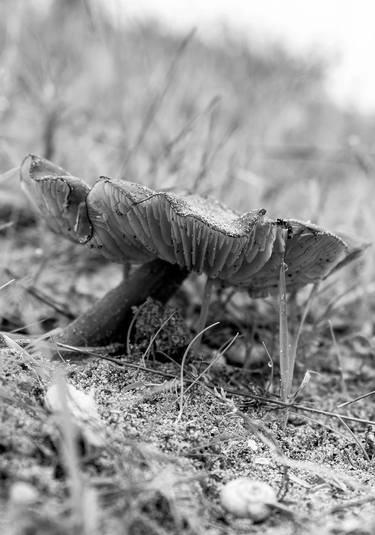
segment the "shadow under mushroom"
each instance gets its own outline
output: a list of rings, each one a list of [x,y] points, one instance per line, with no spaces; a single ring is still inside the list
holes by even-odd
[[[361,254],[365,246],[351,239],[328,232],[312,224],[291,219],[283,220],[266,218],[264,209],[250,211],[240,215],[215,200],[189,195],[153,190],[140,184],[101,177],[91,189],[83,181],[45,159],[29,154],[21,165],[21,184],[37,211],[55,233],[95,250],[114,262],[123,263],[133,262],[142,264],[129,278],[110,291],[90,309],[53,337],[54,341],[73,346],[97,346],[125,340],[134,305],[139,305],[149,297],[166,302],[191,271],[207,274],[207,283],[198,330],[204,327],[211,290],[214,283],[241,288],[254,297],[262,297],[278,293],[280,267],[283,261],[288,267],[286,281],[287,291],[294,291],[307,284],[321,280]]]

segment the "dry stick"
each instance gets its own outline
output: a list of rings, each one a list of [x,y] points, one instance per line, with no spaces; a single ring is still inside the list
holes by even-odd
[[[145,117],[135,143],[127,153],[122,163],[120,171],[120,176],[123,176],[130,160],[136,153],[143,141],[145,136],[157,113],[173,81],[178,63],[187,46],[195,33],[195,29],[192,29],[182,41],[176,52],[166,75],[166,81],[162,90],[159,94],[153,101]]]
[[[84,313],[60,332],[50,338],[54,341],[74,346],[99,346],[114,342],[122,342],[126,340],[127,329],[132,317],[132,307],[141,305],[149,296],[164,303],[170,298],[188,274],[186,270],[162,260],[155,260],[139,267],[131,276],[128,281],[123,281],[92,306],[92,308]]]

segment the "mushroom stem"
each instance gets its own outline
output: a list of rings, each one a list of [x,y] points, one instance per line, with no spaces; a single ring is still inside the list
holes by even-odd
[[[214,278],[207,277],[204,290],[201,308],[198,323],[197,330],[197,334],[203,331],[206,325],[209,307],[211,300],[212,292],[214,284]],[[198,345],[201,340],[201,336],[197,340]]]
[[[92,308],[84,313],[53,337],[53,342],[74,346],[98,346],[116,342],[121,342],[125,341],[128,327],[132,316],[132,307],[139,305],[150,297],[166,303],[180,285],[187,275],[187,271],[174,264],[158,259],[140,266],[127,280],[123,280],[120,284],[111,290],[101,299],[94,304]]]

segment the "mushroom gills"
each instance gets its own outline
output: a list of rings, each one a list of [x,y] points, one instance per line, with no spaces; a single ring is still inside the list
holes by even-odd
[[[169,240],[165,240],[163,236],[163,227],[161,214],[159,212],[157,204],[151,202],[146,204],[145,209],[147,220],[149,234],[155,248],[158,252],[158,254],[162,259],[167,261],[171,263],[176,263],[173,250],[172,243],[170,236],[169,235]]]
[[[261,269],[271,256],[276,234],[275,228],[270,222],[266,224],[262,222],[261,224],[257,225],[254,230],[254,237],[251,241],[253,247],[247,246],[242,256],[242,262],[238,269],[232,271],[232,274],[228,276],[230,283],[235,285],[243,283],[242,284],[251,279],[251,277]]]
[[[170,208],[169,218],[171,226],[171,235],[172,239],[175,258],[175,262],[181,267],[185,267],[185,257],[183,247],[183,243],[180,231],[180,226],[178,222],[178,216],[173,210],[171,206]]]

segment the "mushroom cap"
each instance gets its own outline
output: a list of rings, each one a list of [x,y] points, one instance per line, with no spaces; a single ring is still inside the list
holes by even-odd
[[[80,243],[85,243],[89,241],[92,235],[92,227],[87,215],[86,199],[90,189],[88,185],[80,179],[71,175],[64,169],[43,158],[31,154],[26,156],[21,165],[20,173],[21,187],[30,199],[35,208],[42,214],[47,224],[55,233],[63,235],[72,241]]]
[[[265,217],[265,209],[256,210],[240,215],[215,200],[203,198],[195,195],[182,195],[170,192],[156,191],[139,184],[102,177],[95,185],[88,196],[88,214],[96,229],[90,246],[100,247],[105,255],[115,258],[124,241],[131,236],[132,244],[152,255],[199,273],[203,272],[226,285],[232,285],[246,289],[252,297],[264,297],[278,292],[280,264],[283,260],[287,264],[286,283],[289,292],[305,285],[325,278],[336,267],[346,262],[350,255],[358,256],[362,248],[352,240],[350,244],[343,238],[313,224],[291,219],[281,220],[272,220]]]
[[[278,292],[279,284],[280,265],[283,257],[286,265],[286,286],[288,291],[294,291],[310,283],[316,282],[325,278],[340,265],[344,265],[346,260],[354,251],[354,243],[351,247],[342,237],[327,231],[309,222],[304,223],[297,220],[289,219],[283,221],[289,228],[289,234],[286,241],[284,254],[276,243],[270,259],[259,272],[254,275],[247,288],[249,294],[253,297],[261,297]],[[356,256],[359,256],[359,251],[357,246]]]
[[[285,231],[281,229],[272,221],[264,218],[265,210],[255,210],[241,216],[214,200],[210,200],[194,195],[180,195],[169,192],[156,192],[144,186],[131,182],[111,180],[103,177],[95,185],[89,194],[87,202],[89,218],[96,229],[90,246],[100,248],[104,255],[114,259],[123,253],[127,257],[127,251],[124,246],[130,245],[142,252],[147,252],[151,259],[157,257],[199,273],[205,272],[209,277],[221,280],[231,284],[245,283],[270,258],[277,235]]]
[[[21,167],[21,183],[38,210],[43,215],[51,229],[74,241],[85,244],[92,249],[98,249],[105,257],[118,262],[146,262],[159,258],[198,273],[204,273],[225,285],[233,285],[247,290],[251,296],[260,297],[278,293],[280,265],[283,261],[287,264],[286,285],[288,291],[296,290],[306,284],[319,281],[361,254],[365,247],[352,239],[330,233],[315,225],[291,219],[277,220],[266,218],[264,209],[253,210],[241,215],[215,200],[193,195],[153,190],[140,184],[101,177],[91,189],[82,181],[46,160],[31,155],[26,157]]]

